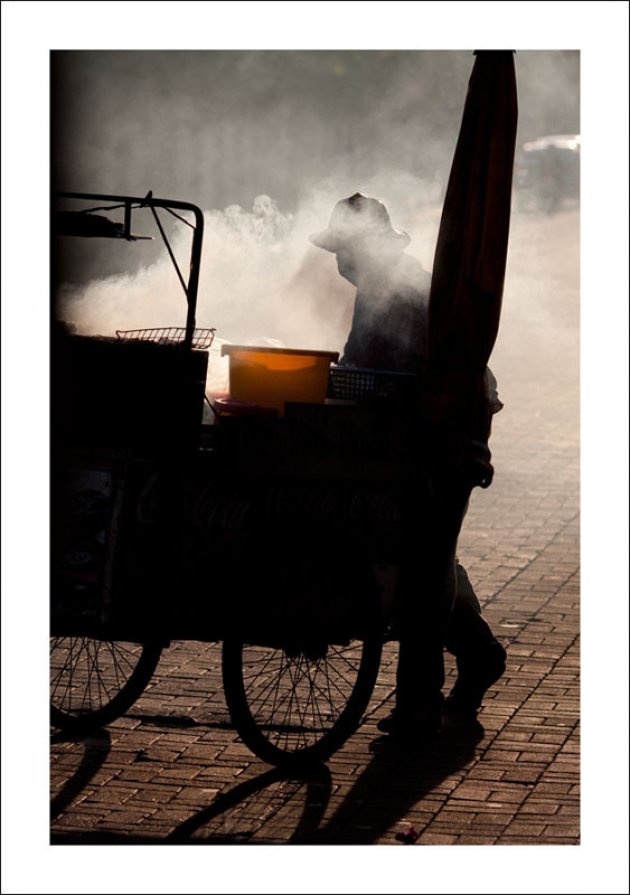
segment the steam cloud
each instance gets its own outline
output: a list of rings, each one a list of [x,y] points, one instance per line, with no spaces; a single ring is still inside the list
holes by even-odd
[[[426,184],[392,171],[357,186],[349,183],[330,184],[307,197],[295,213],[284,213],[273,199],[263,194],[255,198],[251,211],[236,205],[204,212],[205,228],[197,312],[197,327],[216,327],[217,333],[211,352],[208,385],[209,392],[225,389],[226,366],[219,353],[222,342],[333,350],[342,351],[350,325],[355,289],[338,274],[334,256],[310,244],[308,235],[325,227],[337,200],[358,190],[381,196],[386,185],[386,201],[394,222],[410,232],[412,243],[409,250],[429,268],[439,217],[438,208],[425,205]],[[61,287],[59,297],[60,316],[83,334],[113,336],[116,330],[183,325],[186,311],[185,297],[165,248],[156,262],[132,275],[114,276],[79,286],[67,284]],[[181,224],[173,242],[173,250],[183,271],[190,249],[190,230]],[[410,185],[416,187],[416,201],[410,205]]]

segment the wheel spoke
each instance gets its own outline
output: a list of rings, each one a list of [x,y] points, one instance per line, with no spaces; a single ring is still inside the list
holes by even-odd
[[[245,704],[245,739],[253,744],[252,749],[274,757],[310,754],[335,737],[343,739],[352,724],[356,725],[369,697],[377,673],[381,647],[371,647],[370,660],[364,668],[364,644],[356,642],[342,646],[329,645],[323,656],[309,656],[306,652],[288,653],[281,649],[243,644],[231,657],[240,662],[237,672],[241,680],[235,712],[237,717]],[[355,692],[360,692],[357,700],[352,699]],[[348,713],[348,705],[352,700],[352,711]],[[359,681],[363,676],[364,682],[359,690]],[[246,734],[253,730],[252,737]]]
[[[145,648],[139,644],[98,640],[87,637],[52,637],[51,641],[50,660],[50,688],[51,706],[55,710],[59,722],[68,724],[82,719],[99,718],[115,702],[120,703],[120,695],[129,690],[129,686],[137,687],[138,678],[136,673]],[[152,668],[145,662],[143,674],[148,679],[159,657],[159,650],[154,655],[155,662]]]

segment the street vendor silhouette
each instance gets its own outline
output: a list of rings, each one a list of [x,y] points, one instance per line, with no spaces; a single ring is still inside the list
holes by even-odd
[[[402,564],[400,578],[404,593],[396,638],[399,642],[395,709],[379,723],[378,728],[385,733],[419,736],[439,730],[443,713],[461,720],[474,720],[486,691],[505,671],[506,653],[482,617],[480,605],[464,568],[456,560],[457,539],[473,484],[488,484],[492,474],[487,445],[479,444],[475,460],[476,480],[465,470],[455,476],[430,469],[428,483],[421,472],[409,489],[429,488],[436,509],[431,524],[411,535],[407,562]],[[336,203],[327,230],[310,236],[311,243],[336,255],[339,273],[357,288],[351,328],[340,363],[349,366],[419,374],[426,358],[428,333],[428,306],[431,276],[418,261],[404,252],[411,239],[405,232],[393,228],[386,207],[378,200],[358,193]],[[444,647],[456,657],[458,676],[450,695],[444,701]],[[493,375],[487,370],[488,405],[491,413],[501,409]],[[422,577],[414,566],[423,550],[431,557],[432,572]]]

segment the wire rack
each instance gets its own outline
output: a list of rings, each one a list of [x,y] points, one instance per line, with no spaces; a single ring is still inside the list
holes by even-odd
[[[416,375],[400,372],[338,366],[334,366],[330,368],[328,391],[328,397],[332,399],[353,401],[363,403],[399,400],[409,396],[413,391],[416,381]]]
[[[161,327],[130,330],[116,330],[117,338],[123,340],[149,341],[163,344],[183,344],[187,330],[182,327]],[[192,348],[201,349],[208,349],[212,344],[216,330],[212,328],[197,328],[193,330]]]

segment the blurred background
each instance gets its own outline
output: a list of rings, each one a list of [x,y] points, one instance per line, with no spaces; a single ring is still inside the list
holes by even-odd
[[[51,174],[53,189],[144,196],[150,189],[156,197],[192,201],[204,210],[206,226],[197,318],[198,325],[217,327],[216,350],[224,340],[341,350],[349,327],[354,290],[337,272],[334,256],[310,245],[308,235],[325,227],[335,202],[359,190],[386,203],[394,225],[411,234],[410,251],[431,271],[442,203],[459,129],[474,56],[472,51],[333,51],[329,50],[91,51],[72,50],[51,52]],[[543,250],[550,256],[548,265],[569,264],[575,280],[578,268],[580,57],[577,51],[517,51],[515,58],[519,107],[513,210],[531,232],[522,248],[513,237],[505,290],[527,292],[527,317],[530,322],[549,316],[548,296],[540,296],[528,275],[541,267],[535,256]],[[158,233],[152,242],[65,239],[56,246],[61,316],[80,331],[110,335],[118,328],[181,325],[186,313],[183,293]],[[190,233],[177,224],[170,230],[178,258],[185,269]],[[146,210],[134,220],[134,232],[156,231]],[[548,222],[563,215],[561,231]],[[573,236],[569,255],[564,243]]]
[[[154,194],[186,198],[206,208],[221,208],[236,203],[248,208],[259,193],[269,194],[285,211],[293,211],[308,192],[330,178],[355,182],[391,170],[409,177],[409,201],[440,196],[449,169],[473,60],[472,51],[73,51],[52,53],[54,183],[64,189],[138,193],[153,188]],[[550,134],[579,133],[579,52],[518,51],[515,58],[519,93],[519,144]]]

